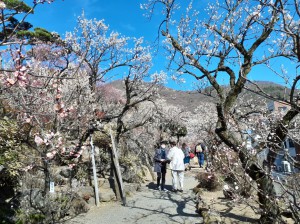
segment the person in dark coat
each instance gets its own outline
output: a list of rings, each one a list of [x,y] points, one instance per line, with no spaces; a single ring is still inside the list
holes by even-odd
[[[167,154],[168,152],[166,148],[166,145],[163,141],[158,149],[156,149],[156,150],[154,158],[154,172],[158,173],[157,174],[157,182],[156,189],[160,189],[158,188],[161,187],[161,191],[165,191],[165,183],[166,171],[167,171],[166,167],[168,162],[167,158]]]

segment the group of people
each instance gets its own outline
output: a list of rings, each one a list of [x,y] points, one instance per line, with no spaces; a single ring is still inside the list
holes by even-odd
[[[167,147],[166,142],[161,142],[160,147],[156,150],[154,158],[154,170],[157,174],[157,179],[156,188],[157,190],[161,189],[163,191],[168,191],[165,188],[166,175],[167,169],[167,165],[168,163],[171,170],[172,178],[172,192],[183,192],[184,171],[191,168],[190,165],[190,160],[196,155],[198,158],[199,166],[203,168],[204,162],[204,153],[206,149],[202,143],[197,144],[193,153],[189,146],[185,143],[182,144],[182,149],[178,148],[176,142],[171,141],[170,143],[170,147],[169,151],[166,147]]]

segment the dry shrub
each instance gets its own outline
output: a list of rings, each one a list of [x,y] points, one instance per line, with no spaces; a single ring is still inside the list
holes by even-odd
[[[201,188],[207,189],[209,191],[215,191],[220,190],[222,186],[221,185],[219,181],[219,180],[218,176],[214,173],[198,173],[196,177],[196,178],[199,182],[198,187]]]

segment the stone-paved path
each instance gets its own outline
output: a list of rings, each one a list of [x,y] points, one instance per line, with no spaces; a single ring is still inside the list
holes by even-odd
[[[183,193],[164,192],[156,190],[154,190],[155,184],[151,182],[144,184],[140,192],[136,192],[133,196],[127,198],[127,206],[123,206],[119,203],[110,203],[102,204],[98,207],[93,207],[87,214],[83,214],[65,223],[72,224],[120,224],[124,223],[129,224],[170,224],[174,223],[187,224],[198,224],[202,223],[202,219],[196,211],[195,206],[195,195],[191,190],[198,184],[194,177],[198,169],[194,169],[191,171],[187,171],[185,174],[184,188],[185,188]],[[171,191],[171,177],[170,170],[168,170],[166,181],[166,188]]]

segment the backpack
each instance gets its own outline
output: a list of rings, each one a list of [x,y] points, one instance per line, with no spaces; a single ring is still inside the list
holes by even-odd
[[[198,153],[203,152],[203,150],[200,144],[196,146],[195,152]]]

